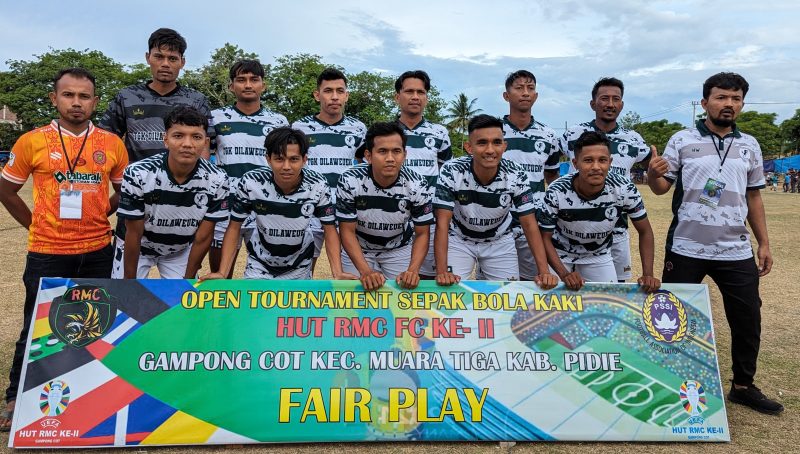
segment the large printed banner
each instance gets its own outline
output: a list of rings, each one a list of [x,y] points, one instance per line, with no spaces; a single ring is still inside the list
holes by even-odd
[[[357,281],[270,281],[90,280],[42,279],[9,444],[14,447],[53,447],[396,440],[547,440],[730,441],[706,285],[671,285],[649,296],[626,284],[588,285],[578,294],[561,288],[544,293],[534,283],[470,281],[448,288],[424,281],[416,291],[402,290],[389,283],[378,292],[364,293]]]

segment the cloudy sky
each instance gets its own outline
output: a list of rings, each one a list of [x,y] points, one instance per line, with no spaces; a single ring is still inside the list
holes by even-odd
[[[256,2],[139,1],[135,2],[42,1],[5,3],[0,21],[0,69],[7,69],[6,59],[28,59],[51,48],[97,49],[124,64],[143,62],[147,36],[159,26],[175,28],[188,39],[187,67],[194,68],[207,62],[212,51],[228,42],[259,55],[265,63],[283,54],[314,53],[353,72],[368,70],[396,75],[408,69],[425,69],[448,101],[463,91],[486,112],[498,115],[508,113],[502,95],[505,74],[523,67],[537,75],[539,99],[533,109],[536,118],[556,128],[593,118],[588,106],[592,84],[602,76],[615,76],[626,82],[625,109],[638,112],[645,121],[664,118],[686,124],[692,119],[692,101],[700,100],[702,82],[717,71],[738,71],[750,81],[747,109],[778,113],[780,121],[792,116],[800,106],[800,51],[798,27],[800,10],[796,0],[746,1],[574,1],[436,1],[374,2],[343,0],[334,1]]]

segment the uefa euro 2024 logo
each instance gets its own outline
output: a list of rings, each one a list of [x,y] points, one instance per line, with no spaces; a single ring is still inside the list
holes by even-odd
[[[681,384],[679,393],[681,401],[685,410],[690,416],[688,424],[702,424],[705,420],[700,416],[707,408],[707,401],[704,389],[702,384],[695,380],[686,380]]]

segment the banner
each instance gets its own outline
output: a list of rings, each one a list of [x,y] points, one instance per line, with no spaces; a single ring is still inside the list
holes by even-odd
[[[447,288],[423,281],[415,291],[400,290],[392,281],[376,292],[364,292],[357,281],[278,281],[90,280],[42,279],[31,329],[9,445],[15,447],[107,446],[397,440],[451,440],[730,441],[718,365],[706,285],[666,285],[662,291],[648,295],[629,284],[591,284],[574,293],[561,287],[546,293],[530,282],[467,281]]]

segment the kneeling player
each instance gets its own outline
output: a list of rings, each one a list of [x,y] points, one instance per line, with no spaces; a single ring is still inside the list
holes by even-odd
[[[635,186],[628,178],[608,172],[612,161],[609,150],[609,141],[603,133],[588,131],[582,134],[574,144],[574,156],[572,163],[578,172],[561,177],[551,184],[546,191],[539,219],[549,264],[569,289],[578,290],[587,282],[617,282],[617,275],[611,252],[613,229],[622,214],[627,214],[638,232],[640,255],[643,273],[638,282],[646,292],[650,292],[660,288],[660,281],[653,276],[654,242],[653,231],[647,218],[641,196]]]
[[[112,278],[147,278],[152,266],[157,266],[160,276],[167,279],[194,278],[209,248],[216,222],[227,219],[228,213],[223,203],[228,196],[228,182],[224,172],[200,156],[208,150],[209,142],[206,132],[208,128],[208,118],[192,107],[178,107],[166,117],[164,143],[168,151],[134,163],[127,167],[124,174],[118,216],[125,223],[124,242],[117,241]]]
[[[434,240],[437,281],[440,285],[450,285],[468,277],[477,263],[481,276],[490,280],[519,280],[519,275],[515,241],[510,228],[512,214],[517,216],[533,255],[539,273],[534,279],[543,289],[550,289],[558,283],[556,277],[548,272],[546,256],[541,236],[536,224],[533,194],[525,172],[513,162],[502,159],[506,146],[504,139],[502,121],[489,115],[478,115],[470,120],[468,127],[469,137],[465,147],[470,156],[454,159],[443,164],[437,183],[435,201],[437,227]]]
[[[307,138],[301,131],[287,127],[272,129],[265,139],[268,166],[246,172],[240,179],[231,197],[231,213],[229,226],[223,238],[220,271],[206,275],[202,279],[218,279],[227,277],[233,267],[242,224],[251,214],[255,216],[255,231],[247,243],[248,256],[243,277],[251,279],[310,279],[314,248],[313,235],[309,227],[310,220],[316,216],[322,222],[326,249],[334,279],[355,278],[341,273],[340,243],[334,224],[334,208],[331,202],[330,189],[323,175],[305,167],[309,145]]]
[[[373,290],[383,285],[386,279],[395,279],[403,288],[415,288],[419,282],[419,272],[428,250],[430,225],[433,221],[431,188],[423,177],[403,165],[406,156],[404,132],[397,123],[376,123],[367,131],[364,158],[366,162],[346,170],[339,179],[336,205],[342,243],[347,255],[343,259],[345,272],[359,273],[363,287],[367,290]]]

